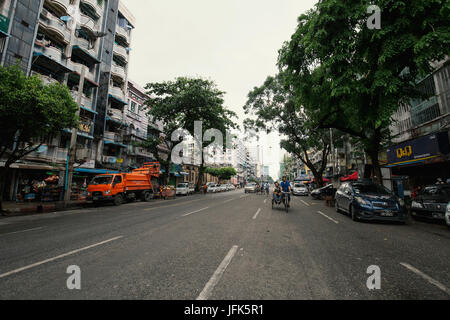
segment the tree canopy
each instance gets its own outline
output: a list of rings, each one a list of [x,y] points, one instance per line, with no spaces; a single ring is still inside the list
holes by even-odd
[[[226,139],[226,130],[238,127],[232,119],[237,116],[235,113],[224,106],[224,92],[219,90],[213,81],[196,78],[178,77],[173,81],[169,81],[158,83],[149,83],[146,85],[147,93],[150,97],[146,103],[148,114],[153,121],[161,121],[164,128],[164,133],[163,135],[169,150],[171,149],[170,140],[173,132],[178,129],[182,129],[187,130],[192,137],[194,137],[194,125],[196,121],[202,121],[202,134],[209,129],[218,129]],[[156,151],[155,146],[161,142],[158,137],[154,137],[150,144],[152,152]],[[203,176],[204,168],[204,161],[202,161],[197,187],[199,188]],[[204,143],[202,147],[206,147],[215,140]],[[171,154],[169,154],[168,162],[171,158]]]
[[[76,115],[78,107],[72,97],[68,88],[60,83],[54,83],[45,85],[39,77],[35,76],[27,77],[18,65],[6,67],[0,66],[0,158],[6,159],[6,163],[0,172],[0,185],[3,189],[3,183],[10,165],[39,148],[42,140],[59,133],[66,128],[70,129],[76,127],[78,123]]]
[[[401,103],[408,103],[410,98],[425,97],[416,87],[417,79],[433,72],[437,66],[436,62],[444,59],[449,52],[450,42],[450,2],[443,0],[434,0],[426,1],[418,0],[404,1],[382,0],[375,2],[381,10],[381,29],[370,29],[366,26],[368,1],[354,1],[322,0],[313,9],[299,17],[297,30],[292,36],[290,41],[284,44],[279,54],[278,65],[286,84],[294,93],[297,103],[302,105],[308,117],[314,121],[319,128],[335,128],[358,138],[377,169],[375,175],[380,179],[378,156],[382,143],[389,139],[389,127],[392,115],[398,108]]]

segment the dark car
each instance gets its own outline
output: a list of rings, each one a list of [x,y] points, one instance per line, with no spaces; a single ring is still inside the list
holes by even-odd
[[[335,207],[337,212],[344,212],[349,214],[354,221],[363,220],[374,220],[397,221],[406,223],[408,216],[404,201],[396,196],[394,193],[383,186],[372,182],[358,181],[354,182],[343,183],[336,192],[336,200]]]
[[[315,199],[321,200],[322,199],[326,196],[334,196],[337,190],[336,189],[332,184],[330,184],[326,186],[318,189],[316,189],[311,192],[311,196]]]
[[[441,220],[445,220],[445,214],[447,205],[450,201],[450,184],[442,184],[440,185],[431,185],[424,188],[413,201],[411,207],[411,213],[412,217],[423,217],[433,219]]]

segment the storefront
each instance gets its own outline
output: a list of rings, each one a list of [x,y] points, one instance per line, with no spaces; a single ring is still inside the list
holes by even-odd
[[[384,167],[391,169],[392,189],[406,190],[409,194],[412,188],[436,183],[437,179],[442,179],[444,182],[450,178],[450,152],[449,135],[450,131],[446,131],[428,135],[393,146],[387,149],[388,164]]]

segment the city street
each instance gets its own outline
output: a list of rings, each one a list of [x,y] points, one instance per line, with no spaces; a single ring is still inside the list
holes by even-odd
[[[292,206],[288,214],[279,207],[272,210],[270,197],[244,193],[243,189],[230,192],[178,198],[174,200],[131,203],[116,207],[110,205],[64,212],[0,219],[0,299],[206,299],[210,300],[264,299],[450,299],[450,233],[445,225],[413,221],[405,225],[381,223],[359,223],[309,197],[293,197]],[[68,277],[67,268],[73,264],[81,268],[81,290],[68,290],[66,283]],[[379,266],[381,273],[381,290],[367,289],[368,266]]]

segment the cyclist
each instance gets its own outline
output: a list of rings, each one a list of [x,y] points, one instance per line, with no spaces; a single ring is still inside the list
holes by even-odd
[[[283,192],[284,192],[282,195],[282,200],[285,195],[284,193],[287,193],[288,193],[288,209],[290,206],[290,200],[291,202],[290,194],[292,191],[291,185],[289,181],[288,181],[286,176],[283,176],[283,180],[280,185],[281,188]]]
[[[282,191],[279,183],[277,182],[275,182],[275,185],[273,193],[273,198],[276,203],[280,203],[282,194]]]

